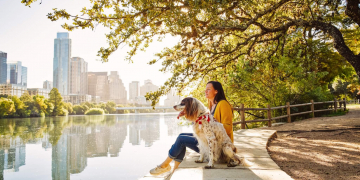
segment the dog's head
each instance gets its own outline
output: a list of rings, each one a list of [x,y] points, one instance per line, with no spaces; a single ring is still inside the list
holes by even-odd
[[[184,111],[185,117],[190,120],[195,120],[200,116],[208,112],[208,111],[204,105],[200,101],[195,98],[191,97],[187,97],[182,100],[180,104],[174,106],[174,109],[178,111]]]

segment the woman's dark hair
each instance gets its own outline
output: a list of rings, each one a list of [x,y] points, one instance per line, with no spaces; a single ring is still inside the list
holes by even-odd
[[[221,101],[222,100],[226,100],[227,102],[223,88],[220,82],[214,81],[209,81],[207,84],[211,83],[214,89],[218,91],[219,92],[215,95],[214,100],[214,102],[217,103]]]

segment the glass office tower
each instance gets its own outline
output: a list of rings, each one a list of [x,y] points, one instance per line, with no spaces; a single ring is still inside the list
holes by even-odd
[[[0,51],[0,84],[6,84],[7,76],[7,53]]]
[[[26,87],[27,87],[27,67],[22,66],[22,73],[21,80],[22,78],[21,83],[21,84]]]
[[[21,85],[26,87],[27,85],[27,67],[22,66],[22,62],[20,61],[15,61],[11,62],[8,62],[7,65],[7,84],[16,84]]]
[[[69,73],[70,68],[71,46],[71,39],[69,39],[69,33],[65,32],[59,32],[61,33],[57,33],[57,37],[54,41],[54,49],[53,70],[53,87],[58,89],[61,95],[68,95],[70,90],[70,71]]]

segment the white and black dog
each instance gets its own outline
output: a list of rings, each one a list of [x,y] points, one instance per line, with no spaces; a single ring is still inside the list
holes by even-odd
[[[241,164],[245,166],[250,166],[250,163],[236,155],[237,148],[233,144],[226,132],[223,124],[219,122],[210,114],[208,109],[200,101],[195,98],[188,97],[183,99],[179,105],[175,105],[174,109],[178,111],[183,111],[186,119],[194,122],[193,127],[194,134],[198,141],[199,145],[198,145],[200,152],[200,158],[194,162],[198,163],[202,163],[204,159],[208,159],[208,163],[205,168],[214,168],[214,163],[219,161],[223,162],[225,161],[229,167],[233,167]]]

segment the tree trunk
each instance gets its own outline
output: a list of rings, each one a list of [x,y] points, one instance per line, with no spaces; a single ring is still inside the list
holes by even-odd
[[[305,26],[314,27],[321,30],[325,33],[330,35],[333,39],[334,47],[339,53],[342,56],[353,66],[355,70],[357,75],[360,77],[360,54],[357,55],[353,53],[347,45],[346,45],[342,34],[338,28],[331,24],[326,23],[321,21],[315,21],[317,20],[311,21],[305,21],[301,19],[299,20],[295,20],[295,24],[299,26]]]

